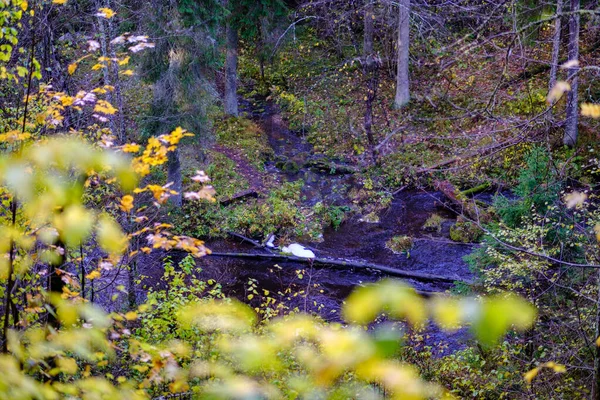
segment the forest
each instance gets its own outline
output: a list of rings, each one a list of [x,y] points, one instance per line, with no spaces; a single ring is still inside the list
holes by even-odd
[[[581,399],[600,400],[600,81],[600,2],[589,0],[0,0],[0,399]]]

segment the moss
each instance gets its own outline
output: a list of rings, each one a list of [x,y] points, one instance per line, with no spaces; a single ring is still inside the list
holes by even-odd
[[[300,166],[295,162],[292,160],[288,160],[284,161],[282,160],[276,162],[276,167],[283,172],[288,173],[296,173],[300,170]]]
[[[394,236],[386,242],[386,248],[387,248],[396,254],[402,254],[407,252],[414,246],[414,241],[412,237],[406,236]]]
[[[380,219],[376,212],[373,212],[369,213],[360,218],[361,223],[362,222],[373,223],[379,223],[380,221]]]
[[[455,224],[451,227],[450,232],[450,239],[457,242],[467,243],[471,243],[476,241],[481,238],[483,233],[479,227],[475,224],[469,221],[459,218]]]
[[[264,169],[264,162],[273,157],[273,151],[269,144],[266,136],[262,129],[255,122],[243,117],[235,117],[231,118],[223,118],[215,120],[215,132],[218,143],[229,148],[242,151],[248,161],[260,170]]]
[[[442,225],[445,220],[445,219],[437,214],[432,214],[426,221],[423,226],[422,228],[424,231],[433,232],[440,232],[442,227]]]

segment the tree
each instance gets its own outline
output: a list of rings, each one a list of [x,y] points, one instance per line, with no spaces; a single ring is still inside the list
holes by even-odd
[[[230,9],[230,14],[227,18],[225,31],[226,41],[225,82],[224,103],[224,111],[226,115],[234,116],[238,115],[237,83],[238,79],[237,67],[238,65],[238,27],[234,21],[235,16]],[[232,3],[226,0],[225,5],[226,9]]]
[[[177,207],[182,207],[182,175],[180,159],[180,153],[178,149],[174,149],[176,150],[169,152],[168,157],[167,170],[168,168],[167,177],[167,183],[172,184],[170,188],[178,194],[173,194],[169,199],[171,203]]]
[[[397,41],[397,63],[396,92],[394,104],[396,108],[400,108],[408,103],[410,98],[409,83],[409,46],[410,24],[410,9],[411,5],[410,0],[399,0],[398,40]]]
[[[373,44],[374,40],[374,30],[373,23],[375,18],[374,13],[374,7],[373,0],[368,0],[365,5],[364,18],[363,55],[363,68],[367,83],[367,92],[365,98],[364,128],[370,148],[372,153],[373,161],[377,163],[377,155],[372,127],[373,123],[373,104],[376,98],[379,80],[379,67],[380,61],[374,52]]]
[[[549,92],[555,86],[557,78],[557,74],[559,59],[561,36],[562,22],[562,18],[561,16],[563,8],[563,4],[564,0],[557,0],[556,5],[556,18],[554,27],[553,44],[551,60],[551,67],[549,81]]]
[[[578,65],[572,65],[568,70],[568,80],[571,86],[568,96],[566,113],[565,130],[563,141],[564,145],[571,147],[576,145],[578,134],[578,115],[579,111],[578,106],[578,75],[579,69]],[[568,51],[569,61],[578,61],[579,55],[580,12],[580,0],[570,0],[569,34]]]

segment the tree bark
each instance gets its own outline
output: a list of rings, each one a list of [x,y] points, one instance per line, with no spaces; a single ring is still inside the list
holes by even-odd
[[[571,86],[571,90],[568,95],[568,100],[566,112],[565,131],[563,141],[564,145],[572,147],[576,144],[578,133],[578,73],[579,67],[575,66],[568,69],[568,80]],[[580,8],[580,0],[570,0],[570,10],[572,13],[569,19],[569,60],[578,60],[579,56],[579,44],[580,16],[579,12]]]
[[[367,4],[365,5],[364,22],[363,53],[363,67],[367,85],[367,92],[365,99],[364,127],[371,153],[373,158],[373,162],[377,163],[377,152],[372,128],[373,124],[373,105],[375,101],[378,86],[379,76],[379,61],[374,53],[373,46],[373,33],[374,35],[373,23],[374,17],[372,0],[367,0]]]
[[[232,21],[230,16],[226,25],[226,53],[225,76],[224,110],[226,115],[233,116],[238,116],[237,82],[238,44],[238,32]]]
[[[600,346],[597,346],[596,342],[594,342],[595,347],[594,352],[594,363],[593,384],[591,398],[591,400],[600,400]],[[595,336],[594,340],[598,340],[600,336],[600,269],[597,274],[597,301]]]
[[[177,207],[181,207],[182,203],[182,180],[181,165],[179,157],[179,149],[175,149],[174,151],[168,153],[168,171],[167,182],[172,184],[170,188],[178,193],[176,195],[172,195],[169,199],[170,202]]]
[[[409,50],[410,18],[410,0],[399,0],[399,13],[397,49],[397,71],[396,84],[395,107],[400,108],[408,103],[410,98],[409,83]]]
[[[102,69],[105,85],[114,87],[114,92],[110,90],[107,94],[107,101],[117,108],[117,114],[109,117],[109,122],[111,130],[118,140],[120,144],[124,143],[125,135],[125,124],[123,110],[123,100],[119,74],[119,68],[117,62],[111,62],[108,66]],[[110,59],[115,60],[117,57],[116,52],[110,41],[114,31],[113,19],[107,19],[98,15],[98,28],[100,35],[100,40],[102,55],[105,59]],[[110,1],[105,1],[97,0],[95,3],[97,9],[104,7],[112,9],[113,7]]]
[[[373,54],[373,37],[374,27],[373,23],[374,21],[373,4],[373,0],[368,0],[365,6],[364,21],[364,26],[363,49],[363,53],[365,58]]]
[[[553,46],[550,73],[548,89],[550,92],[556,83],[557,73],[559,61],[560,46],[561,38],[562,20],[560,16],[556,18],[555,23],[553,41]],[[563,8],[563,4],[564,0],[557,0],[556,7],[556,15],[562,14]]]
[[[4,317],[2,350],[3,354],[8,352],[8,340],[7,336],[9,327],[10,327],[9,322],[10,310],[13,305],[12,295],[14,282],[13,278],[14,270],[15,246],[13,238],[11,238],[9,248],[8,276],[5,290],[4,311]],[[10,207],[12,216],[12,227],[14,228],[16,222],[17,204],[16,199],[12,199]],[[13,324],[16,325],[19,321],[13,317]]]

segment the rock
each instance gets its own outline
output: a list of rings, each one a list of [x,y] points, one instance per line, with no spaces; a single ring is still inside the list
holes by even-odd
[[[408,252],[414,245],[414,241],[412,237],[406,236],[394,236],[386,242],[386,248],[387,248],[396,254],[403,254]]]
[[[445,219],[440,216],[439,215],[434,213],[427,219],[422,228],[424,231],[431,232],[440,232],[442,228],[442,224],[444,223]]]
[[[372,212],[364,216],[359,219],[360,222],[375,223],[379,223],[380,221],[379,217],[376,212]]]
[[[465,221],[463,218],[458,218],[456,223],[450,228],[450,239],[457,242],[466,243],[472,243],[476,241],[482,237],[483,231],[475,224],[469,221]]]

